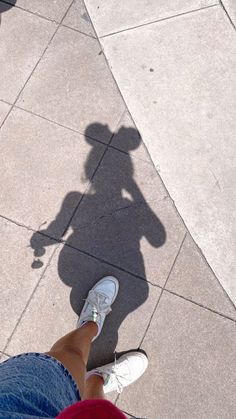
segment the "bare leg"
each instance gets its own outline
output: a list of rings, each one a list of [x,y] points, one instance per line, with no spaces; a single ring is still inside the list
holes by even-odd
[[[86,381],[85,392],[84,390],[83,398],[84,400],[93,399],[105,399],[105,395],[103,390],[103,386],[104,382],[103,383],[103,378],[97,375],[91,375]]]
[[[63,337],[54,344],[48,354],[60,361],[69,371],[76,381],[79,389],[81,398],[94,398],[98,396],[104,399],[103,388],[103,379],[98,377],[88,379],[86,384],[85,376],[86,374],[86,368],[92,340],[98,335],[101,331],[106,314],[110,311],[110,307],[113,303],[117,295],[119,287],[119,283],[115,277],[107,276],[98,281],[89,293],[89,298],[87,298],[79,319],[79,324],[82,326]],[[83,324],[84,321],[88,323]]]
[[[93,338],[97,333],[97,324],[93,322],[88,322],[82,327],[71,332],[56,342],[51,349],[47,354],[55,358],[61,362],[69,371],[77,383],[80,392],[81,398],[84,398],[85,388],[85,381],[86,367],[90,350],[91,342]],[[92,384],[91,380],[91,386],[89,380],[89,385],[90,393],[91,395]],[[99,391],[99,384],[97,388],[95,384],[95,392]]]

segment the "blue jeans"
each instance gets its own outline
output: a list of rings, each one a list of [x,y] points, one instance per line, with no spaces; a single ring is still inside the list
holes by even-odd
[[[26,353],[11,358],[0,364],[0,418],[9,419],[25,419],[48,418],[54,418],[64,409],[68,406],[80,400],[79,392],[76,384],[73,378],[69,372],[61,363],[51,356],[39,353]]]

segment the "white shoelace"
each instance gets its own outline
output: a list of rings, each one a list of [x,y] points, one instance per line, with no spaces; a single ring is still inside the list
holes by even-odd
[[[87,373],[87,378],[89,378],[92,374],[97,375],[103,378],[104,382],[104,386],[109,385],[109,381],[111,385],[111,387],[114,382],[116,391],[120,394],[125,386],[125,385],[122,384],[121,380],[127,380],[129,385],[129,378],[126,378],[129,374],[127,370],[127,374],[122,374],[124,375],[119,374],[119,364],[117,364],[116,354],[114,351],[114,364],[108,368],[105,365],[104,369],[100,369],[99,367]]]
[[[106,371],[103,372],[102,375],[105,374],[108,376],[108,380],[110,380],[115,383],[116,389],[119,394],[123,391],[124,386],[121,381],[121,380],[125,380],[127,379],[125,375],[120,375],[117,370],[117,366],[119,370],[119,364],[117,365],[116,353],[114,353],[115,358],[114,363],[114,364],[111,368]],[[106,380],[105,381],[106,383]]]
[[[111,310],[108,300],[108,297],[102,293],[96,292],[98,291],[91,290],[88,295],[87,299],[85,301],[91,305],[93,309],[94,310],[99,314],[103,313],[103,314],[107,315]]]

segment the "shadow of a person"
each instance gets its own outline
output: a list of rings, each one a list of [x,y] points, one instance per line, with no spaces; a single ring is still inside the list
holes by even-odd
[[[6,12],[10,9],[15,5],[17,0],[12,0],[11,3],[10,5],[10,3],[6,3],[0,2],[0,26],[1,24],[1,17],[2,13]]]
[[[96,360],[96,364],[110,361],[117,344],[119,327],[125,318],[144,303],[147,299],[149,294],[149,287],[146,279],[144,262],[140,247],[140,242],[143,237],[156,249],[165,243],[166,235],[165,230],[162,224],[151,209],[134,179],[134,171],[130,155],[108,148],[95,174],[92,178],[88,192],[83,195],[79,192],[75,191],[68,193],[64,200],[60,211],[55,219],[45,230],[40,230],[41,235],[33,234],[31,241],[31,245],[34,250],[34,254],[39,257],[45,252],[45,247],[53,244],[49,237],[55,237],[55,233],[71,212],[71,202],[80,202],[70,222],[70,228],[71,232],[66,239],[66,245],[63,246],[58,259],[58,270],[60,278],[67,286],[71,287],[71,305],[76,314],[80,312],[87,294],[92,285],[102,276],[110,274],[118,277],[120,285],[120,290],[113,308],[114,316],[108,316],[102,336],[98,338],[93,346],[91,357],[91,365]],[[106,128],[100,124],[92,124],[86,129],[85,139],[93,146],[85,164],[85,175],[88,179],[92,163],[97,154],[98,143],[90,139],[95,131]],[[138,131],[132,128],[121,127],[117,134],[123,139],[127,153],[139,146],[141,141]],[[89,260],[89,256],[72,250],[71,246],[97,258]],[[120,272],[115,267],[121,268],[124,272]],[[101,263],[102,260],[110,264]]]

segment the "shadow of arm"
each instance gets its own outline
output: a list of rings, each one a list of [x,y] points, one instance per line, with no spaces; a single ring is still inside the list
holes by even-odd
[[[42,256],[45,252],[45,247],[55,244],[53,238],[56,239],[62,238],[64,235],[69,221],[74,209],[79,201],[81,194],[77,192],[71,192],[66,195],[59,212],[54,220],[50,223],[46,229],[35,232],[32,236],[30,242],[31,247],[34,251],[35,256]]]

